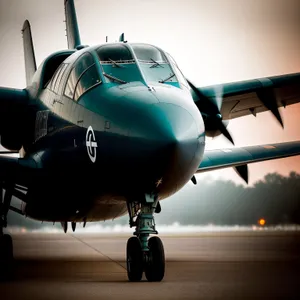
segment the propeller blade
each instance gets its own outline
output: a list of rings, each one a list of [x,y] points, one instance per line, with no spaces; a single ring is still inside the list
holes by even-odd
[[[219,111],[221,111],[222,104],[223,100],[223,87],[222,85],[218,85],[215,89],[215,104],[218,108]]]
[[[204,95],[201,91],[194,86],[192,82],[187,79],[186,79],[191,88],[192,88],[193,92],[197,95],[198,99],[204,98],[206,99],[210,99]]]
[[[223,90],[221,86],[220,85],[220,89],[216,90],[216,95],[214,98],[210,98],[205,95],[198,89],[187,79],[186,79],[188,83],[199,100],[201,99],[205,99],[205,105],[213,116],[213,121],[216,125],[218,130],[234,145],[234,142],[230,134],[222,120],[222,116],[220,112],[222,104],[222,100]]]
[[[234,142],[231,136],[231,135],[222,121],[220,121],[220,124],[219,122],[218,127],[221,133],[234,145]]]
[[[198,104],[196,101],[196,104],[200,110],[201,112],[201,108],[205,110],[204,111],[208,110],[208,112],[212,115],[220,115],[220,110],[219,112],[218,106],[214,100],[210,98],[205,95],[198,89],[193,85],[193,83],[188,80],[187,81],[188,83],[192,89],[194,93],[197,96],[198,100],[197,98]],[[201,99],[206,100],[204,101],[200,101]]]

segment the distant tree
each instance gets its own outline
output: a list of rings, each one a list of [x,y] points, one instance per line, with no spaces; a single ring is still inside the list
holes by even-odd
[[[171,224],[175,222],[187,225],[204,225],[208,224],[225,225],[255,225],[260,218],[265,218],[268,224],[300,224],[300,175],[295,172],[291,172],[287,178],[277,173],[267,174],[264,179],[257,182],[251,187],[246,187],[238,185],[231,181],[218,180],[214,181],[210,180],[204,180],[200,182],[195,186],[188,185],[171,197],[165,200],[161,201],[162,212],[155,216],[157,224]],[[27,219],[10,211],[8,218],[9,226],[19,226],[31,229],[35,229],[46,225],[48,226],[53,223],[43,223]],[[109,223],[109,225],[119,224],[124,225],[128,224],[128,215]],[[60,224],[56,224],[56,228],[60,226]]]

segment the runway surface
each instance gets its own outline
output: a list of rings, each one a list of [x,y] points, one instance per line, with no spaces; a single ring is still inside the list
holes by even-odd
[[[130,235],[66,234],[47,234],[37,233],[13,234],[16,264],[16,274],[13,282],[0,283],[0,299],[46,299],[84,299],[173,299],[300,299],[300,233],[295,233],[239,232],[235,233],[204,233],[193,236],[161,236],[164,243],[166,255],[166,272],[164,280],[158,283],[150,283],[144,280],[139,283],[130,283],[127,279],[125,257],[126,241]]]

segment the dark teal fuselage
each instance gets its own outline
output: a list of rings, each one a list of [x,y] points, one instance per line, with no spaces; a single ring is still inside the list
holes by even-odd
[[[25,208],[26,214],[36,219],[52,221],[81,220],[92,221],[115,218],[127,212],[126,201],[140,199],[140,195],[156,194],[163,199],[173,194],[184,186],[196,172],[203,156],[205,144],[205,131],[202,117],[176,64],[168,54],[152,45],[115,43],[85,48],[76,52],[68,51],[58,52],[45,60],[37,71],[31,86],[27,88],[29,94],[32,110],[28,115],[27,126],[31,126],[35,134],[23,142],[22,156],[33,164],[36,170],[30,179]],[[56,63],[57,72],[49,71],[49,66]]]

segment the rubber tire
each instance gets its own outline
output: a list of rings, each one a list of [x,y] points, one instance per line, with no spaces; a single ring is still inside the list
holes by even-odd
[[[0,281],[3,281],[12,279],[13,273],[14,262],[13,253],[13,244],[12,239],[10,235],[4,234],[0,239]]]
[[[143,271],[143,254],[141,244],[138,238],[136,237],[132,237],[128,239],[127,244],[126,258],[127,266],[127,273],[129,281],[134,282],[140,281],[142,279]]]
[[[165,257],[163,244],[160,238],[155,236],[156,237],[152,237],[148,240],[149,254],[148,252],[149,258],[149,259],[146,265],[145,271],[145,275],[148,281],[153,282],[157,282],[161,281],[164,277],[165,271]]]

